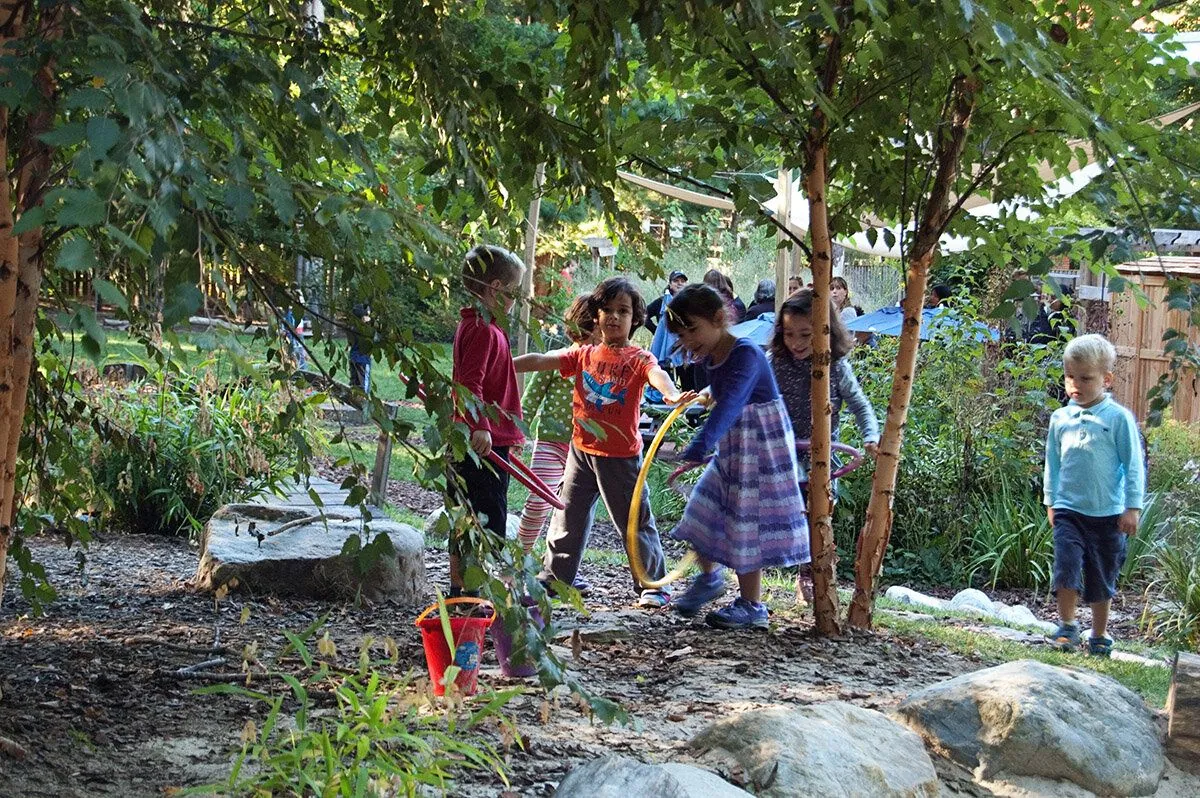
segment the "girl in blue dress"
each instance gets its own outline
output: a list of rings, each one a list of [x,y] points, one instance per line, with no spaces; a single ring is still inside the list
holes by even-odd
[[[800,492],[795,440],[790,420],[771,369],[762,350],[747,338],[735,338],[728,330],[731,321],[725,299],[708,285],[688,285],[674,297],[667,312],[669,328],[707,373],[712,411],[683,453],[683,460],[700,463],[716,450],[697,484],[673,535],[690,543],[701,559],[702,573],[671,606],[685,616],[695,615],[703,605],[723,595],[725,588],[722,564],[736,573],[741,594],[732,604],[708,614],[705,620],[714,627],[730,629],[768,627],[768,611],[761,601],[761,569],[794,565],[809,561],[809,536],[803,496]]]

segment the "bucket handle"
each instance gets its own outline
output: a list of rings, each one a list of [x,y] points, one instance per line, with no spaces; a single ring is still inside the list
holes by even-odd
[[[472,603],[482,605],[487,605],[492,611],[491,617],[486,619],[489,626],[494,622],[497,613],[495,607],[489,602],[481,598],[468,596],[462,596],[445,599],[443,603],[448,606],[454,604]],[[431,613],[438,609],[438,603],[434,602],[416,617],[415,625],[419,626],[424,619]]]

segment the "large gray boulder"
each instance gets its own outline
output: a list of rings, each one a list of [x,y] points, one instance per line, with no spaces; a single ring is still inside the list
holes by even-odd
[[[692,766],[676,763],[661,765],[646,764],[621,755],[613,755],[593,760],[571,771],[559,785],[554,798],[702,798],[750,798],[750,794],[726,782],[717,775]]]
[[[880,713],[838,701],[799,707],[777,706],[748,711],[712,724],[693,739],[692,748],[727,753],[748,773],[758,796],[847,796],[914,797],[939,795],[937,774],[919,736]]]
[[[327,505],[323,512],[310,505],[287,504],[279,506],[258,503],[226,505],[209,520],[202,535],[200,560],[196,579],[199,588],[213,590],[232,585],[254,593],[326,599],[351,599],[360,595],[370,601],[390,599],[405,603],[421,603],[428,591],[423,554],[423,536],[411,526],[375,517],[366,529],[355,508]],[[360,573],[359,550],[373,544],[380,546],[379,555],[365,572]],[[386,533],[390,547],[375,542]]]
[[[1157,789],[1165,764],[1158,726],[1149,710],[1137,695],[1109,678],[1090,672],[1064,669],[1029,660],[1020,660],[950,679],[913,694],[897,708],[900,715],[930,742],[952,759],[975,770],[977,779],[992,780],[1028,776],[1067,780],[1096,794],[1119,796],[1150,795]]]

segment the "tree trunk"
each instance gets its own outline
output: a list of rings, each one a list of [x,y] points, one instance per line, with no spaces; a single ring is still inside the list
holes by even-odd
[[[874,582],[880,570],[892,528],[892,508],[904,429],[911,398],[926,285],[930,266],[937,251],[938,242],[952,215],[949,200],[958,172],[958,163],[965,145],[969,124],[977,99],[978,86],[975,77],[960,75],[954,79],[943,125],[936,137],[934,152],[936,171],[923,216],[915,234],[913,248],[909,259],[903,308],[904,318],[900,347],[894,371],[892,388],[866,519],[858,540],[855,567],[856,585],[848,616],[849,625],[858,628],[870,628],[872,623]]]
[[[810,445],[809,495],[808,499],[814,599],[814,614],[818,634],[828,636],[840,633],[836,570],[837,559],[832,527],[831,444],[832,412],[830,398],[831,347],[830,338],[830,284],[832,273],[832,243],[829,231],[826,198],[826,146],[821,142],[811,149],[805,179],[805,190],[809,206],[812,249],[813,301],[812,305],[813,349],[811,371],[811,397],[812,429]]]
[[[39,226],[20,233],[17,249],[15,282],[0,278],[0,312],[4,312],[8,289],[14,293],[11,315],[0,318],[0,396],[0,591],[4,582],[8,546],[16,518],[15,501],[16,466],[33,357],[33,340],[43,269],[43,229]],[[51,149],[39,137],[52,128],[55,114],[55,62],[49,60],[33,77],[42,104],[27,118],[17,162],[22,164],[17,180],[16,206],[21,215],[42,203],[51,169]],[[46,8],[33,35],[41,42],[60,37],[63,5]],[[31,7],[24,3],[5,3],[0,9],[1,18],[12,21],[12,32],[5,31],[15,39],[21,35],[22,21],[18,15],[6,16],[11,11],[19,14]],[[4,213],[11,220],[13,204],[11,194]]]

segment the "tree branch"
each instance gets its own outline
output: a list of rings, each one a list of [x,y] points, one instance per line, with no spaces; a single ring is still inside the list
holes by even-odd
[[[730,192],[662,166],[647,158],[634,155],[630,160],[648,167],[663,174],[704,189],[724,198],[732,200],[735,196]],[[759,214],[787,236],[791,241],[802,249],[807,257],[812,258],[812,252],[802,239],[795,235],[787,224],[778,220],[773,214],[769,213],[759,204],[758,209]]]

